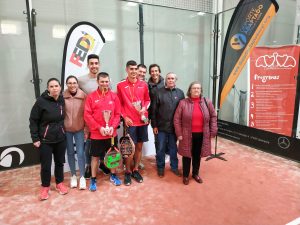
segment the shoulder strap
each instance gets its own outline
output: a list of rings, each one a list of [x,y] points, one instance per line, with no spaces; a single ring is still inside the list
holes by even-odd
[[[209,108],[205,97],[203,97],[206,107],[207,106],[209,114],[210,114],[210,109]]]

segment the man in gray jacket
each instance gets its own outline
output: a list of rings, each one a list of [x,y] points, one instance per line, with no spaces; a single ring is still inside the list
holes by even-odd
[[[158,176],[163,178],[165,167],[165,155],[168,151],[170,155],[170,162],[171,170],[175,175],[180,176],[181,175],[178,169],[177,146],[176,144],[177,140],[173,123],[174,114],[180,100],[184,99],[184,94],[182,90],[176,87],[177,76],[173,73],[167,73],[165,80],[165,86],[157,90],[155,98],[153,99],[151,125],[152,125],[154,134],[157,135],[156,156],[157,168]]]

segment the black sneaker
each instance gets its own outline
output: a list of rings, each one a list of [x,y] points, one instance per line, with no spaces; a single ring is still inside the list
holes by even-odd
[[[131,173],[125,173],[124,178],[124,184],[127,186],[131,185]]]
[[[164,177],[164,169],[160,168],[158,168],[157,172],[159,177],[162,178]]]
[[[105,174],[103,175],[109,175],[110,173],[110,169],[109,169],[105,166],[103,162],[100,162],[99,169],[103,171],[102,172]]]
[[[91,166],[86,166],[85,171],[85,176],[84,174],[85,179],[90,179],[91,177]]]
[[[135,181],[136,180],[138,183],[142,183],[143,182],[143,178],[138,171],[133,171],[131,175]]]

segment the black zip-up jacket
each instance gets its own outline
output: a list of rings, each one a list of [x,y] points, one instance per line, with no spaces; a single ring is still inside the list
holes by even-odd
[[[30,117],[29,119],[30,125],[29,125],[31,136],[33,143],[39,141],[43,143],[57,143],[63,141],[65,138],[64,124],[65,110],[64,98],[61,94],[57,100],[47,94],[50,93],[46,90],[36,101],[31,111]]]
[[[157,127],[159,132],[160,131],[161,131],[169,133],[174,133],[175,131],[173,123],[173,120],[175,112],[180,100],[185,99],[184,94],[182,90],[178,88],[169,89],[169,88],[164,87],[159,89],[158,89],[152,105],[152,112],[151,125],[153,128]]]
[[[159,78],[159,82],[157,83],[155,83],[153,82],[151,76],[149,80],[148,79],[148,84],[149,94],[151,102],[148,110],[149,118],[152,119],[152,105],[156,95],[156,93],[160,88],[164,87],[164,78],[160,76]]]

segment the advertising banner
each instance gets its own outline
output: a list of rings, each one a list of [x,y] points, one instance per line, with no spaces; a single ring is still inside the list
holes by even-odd
[[[249,57],[252,50],[257,44],[271,20],[278,10],[279,6],[275,0],[266,0],[262,1],[254,0],[241,0],[237,6],[230,21],[224,42],[220,69],[219,92],[218,105],[220,109],[222,105],[242,70]]]
[[[293,160],[300,161],[300,140],[298,139],[274,133],[267,131],[257,129],[250,127],[237,124],[222,120],[218,120],[218,135],[227,139],[259,149],[273,154],[282,156]]]
[[[105,40],[100,30],[93,24],[89,22],[79,22],[72,26],[69,31],[66,38],[65,43],[63,56],[62,71],[61,80],[62,84],[65,84],[65,80],[69,75],[73,75],[77,77],[84,75],[88,73],[87,64],[87,56],[90,54],[94,54],[99,55],[102,48],[104,46]]]
[[[299,56],[300,46],[283,46],[281,47],[259,47],[254,49],[250,57],[249,98],[249,121],[248,126],[267,131],[288,136],[292,135],[293,122],[294,116],[297,81],[299,61]]]

